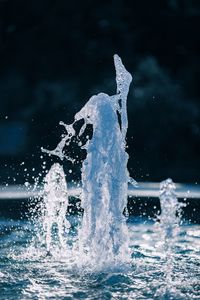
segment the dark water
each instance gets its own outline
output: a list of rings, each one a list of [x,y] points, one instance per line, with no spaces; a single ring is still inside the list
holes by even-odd
[[[174,247],[174,261],[172,277],[172,282],[167,285],[166,274],[166,263],[161,245],[160,244],[161,239],[153,222],[146,221],[134,218],[129,220],[128,224],[131,243],[132,256],[129,268],[112,270],[108,268],[103,272],[91,270],[87,272],[72,265],[61,255],[56,257],[49,257],[44,255],[36,256],[30,256],[32,249],[30,243],[33,233],[33,228],[31,224],[26,221],[9,221],[5,219],[0,219],[0,299],[93,299],[200,299],[200,225],[191,225],[185,224],[181,226],[180,233]]]

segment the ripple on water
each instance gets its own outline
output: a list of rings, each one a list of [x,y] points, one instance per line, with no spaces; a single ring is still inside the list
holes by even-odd
[[[164,259],[159,247],[159,236],[156,232],[153,223],[128,223],[131,242],[131,249],[132,253],[131,266],[128,270],[119,269],[111,270],[108,269],[104,272],[80,270],[72,263],[74,262],[62,253],[60,261],[58,255],[55,257],[30,257],[28,245],[31,238],[31,226],[22,221],[16,225],[8,221],[8,225],[4,219],[3,226],[0,221],[1,232],[0,239],[0,287],[2,299],[65,299],[171,299],[200,299],[200,252],[199,238],[198,234],[199,230],[199,225],[182,226],[179,238],[177,241],[173,274],[173,283],[170,288],[166,289],[163,269]]]

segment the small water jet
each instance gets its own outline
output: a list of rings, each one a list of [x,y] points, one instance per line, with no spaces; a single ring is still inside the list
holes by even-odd
[[[162,250],[164,253],[164,258],[163,271],[165,279],[164,286],[160,288],[157,293],[163,295],[167,293],[175,293],[174,284],[174,273],[173,271],[175,263],[175,252],[176,254],[175,248],[178,237],[180,231],[181,213],[181,209],[183,206],[183,204],[179,203],[175,192],[176,187],[173,181],[170,178],[160,183],[160,196],[161,214],[159,218],[159,224],[157,228],[161,238],[162,244]]]
[[[66,218],[66,215],[68,204],[67,183],[66,183],[64,171],[61,165],[57,163],[54,163],[48,173],[44,179],[44,189],[42,195],[43,200],[41,208],[41,216],[40,220],[42,224],[42,230],[46,247],[47,253],[50,253],[53,246],[57,239],[57,243],[60,248],[66,248],[66,241],[65,237],[70,225]]]

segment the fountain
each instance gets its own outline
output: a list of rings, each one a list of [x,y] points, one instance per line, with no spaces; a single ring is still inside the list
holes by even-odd
[[[66,153],[66,148],[76,139],[79,147],[86,150],[86,157],[82,164],[82,182],[80,187],[75,189],[77,193],[73,194],[70,185],[66,183],[63,167],[58,163],[53,164],[43,181],[43,189],[39,196],[40,200],[33,209],[33,216],[30,221],[24,220],[10,222],[0,219],[0,263],[1,267],[0,278],[1,297],[7,299],[17,299],[24,300],[37,298],[42,299],[175,299],[199,299],[199,267],[200,245],[199,240],[200,230],[198,225],[180,225],[181,206],[176,198],[175,185],[170,178],[160,184],[160,202],[162,212],[156,225],[144,217],[137,219],[130,217],[128,222],[123,213],[127,205],[128,191],[128,182],[136,186],[136,182],[130,177],[127,169],[128,155],[126,151],[126,134],[128,125],[126,101],[132,77],[126,70],[119,56],[115,55],[114,60],[116,72],[117,93],[112,96],[102,93],[90,98],[83,108],[75,115],[73,124],[59,123],[67,130],[62,139],[54,150],[41,149],[45,154],[58,156],[62,162],[66,159],[73,164],[75,160]],[[71,196],[80,198],[84,213],[80,217],[68,215]],[[158,196],[157,191],[152,188],[151,195]],[[92,129],[91,134],[87,135],[88,128]]]
[[[175,257],[175,253],[176,253],[175,249],[179,233],[180,233],[181,213],[181,209],[184,205],[183,203],[179,203],[175,191],[176,187],[173,181],[170,178],[160,183],[160,196],[161,214],[159,218],[159,222],[157,225],[156,229],[160,236],[162,243],[162,251],[164,254],[163,272],[165,277],[164,284],[157,292],[157,295],[176,294],[175,285],[174,281],[175,281],[174,275]]]
[[[63,249],[66,245],[65,235],[68,230],[70,225],[66,218],[67,209],[68,205],[68,201],[67,186],[63,169],[58,163],[54,163],[48,173],[45,177],[44,182],[43,200],[41,208],[41,221],[43,228],[42,232],[44,233],[46,247],[47,253],[51,253],[51,248],[57,236],[58,242],[59,247]]]
[[[98,265],[104,266],[108,264],[113,266],[117,261],[121,263],[130,261],[130,256],[128,235],[125,217],[123,215],[123,211],[126,206],[127,198],[128,182],[134,180],[131,180],[127,169],[128,155],[125,150],[126,146],[126,134],[128,126],[127,111],[127,96],[132,78],[123,65],[118,55],[114,55],[114,59],[116,72],[117,94],[111,97],[106,94],[102,93],[92,97],[80,111],[75,115],[74,122],[68,126],[61,121],[61,125],[65,126],[66,134],[58,145],[55,150],[51,151],[43,149],[41,150],[51,155],[56,155],[62,158],[72,159],[65,156],[63,149],[77,133],[74,128],[74,124],[83,119],[83,123],[78,134],[79,136],[83,135],[88,125],[92,125],[93,132],[92,137],[82,148],[86,149],[87,155],[82,167],[82,187],[81,204],[84,210],[82,224],[79,233],[78,243],[75,247],[86,260],[86,264]],[[54,222],[46,220],[48,224]],[[49,173],[52,174],[52,169]],[[48,174],[47,176],[53,176]]]

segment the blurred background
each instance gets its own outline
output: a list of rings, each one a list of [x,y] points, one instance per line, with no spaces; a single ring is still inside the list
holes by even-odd
[[[178,182],[199,183],[200,179],[200,58],[199,54],[200,46],[200,0],[142,0],[86,1],[46,0],[0,0],[0,184],[33,182],[35,176],[42,176],[52,163],[60,160],[42,153],[40,148],[54,149],[64,131],[58,122],[72,123],[74,114],[81,108],[92,95],[102,92],[112,95],[116,92],[115,73],[112,54],[119,53],[128,71],[133,75],[133,82],[131,86],[128,101],[129,126],[127,139],[129,158],[129,168],[131,176],[139,181],[160,181],[169,177]],[[73,166],[68,162],[62,162],[65,166],[69,179],[79,180],[80,175],[80,161]],[[78,155],[84,157],[84,154],[72,149]]]

